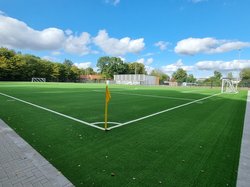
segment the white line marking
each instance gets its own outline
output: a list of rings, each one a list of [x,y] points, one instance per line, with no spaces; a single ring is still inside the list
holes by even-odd
[[[196,100],[183,104],[167,109],[162,111],[151,114],[137,119],[126,122],[119,125],[113,126],[107,129],[109,130],[123,126],[132,123],[146,119],[160,114],[173,110],[179,108],[195,103],[199,102],[200,101],[205,100],[212,97],[223,94],[221,93],[216,93],[218,94],[214,94],[210,96],[209,96]]]
[[[32,106],[45,110],[50,112],[64,117],[70,119],[74,121],[76,121],[83,124],[96,128],[101,130],[105,130],[104,128],[100,127],[84,121],[78,119],[64,114],[60,113],[44,107],[28,102],[17,98],[6,94],[0,92],[0,95],[2,95],[9,98],[19,101]]]
[[[202,90],[194,89],[196,90],[191,90],[181,91],[181,93],[194,93],[192,92],[197,93],[197,91],[200,92]]]
[[[119,125],[122,123],[116,122],[109,122],[109,121],[106,123],[110,124],[114,124]],[[106,122],[104,122],[95,122],[90,124],[94,125],[99,124],[104,124]]]
[[[194,101],[194,99],[183,98],[175,97],[164,96],[150,95],[139,94],[125,93],[113,91],[112,90],[111,94],[116,93],[114,94],[128,95],[139,96],[148,97],[157,98],[170,99],[181,100],[190,101]],[[100,92],[104,93],[103,91],[93,90],[95,92]]]

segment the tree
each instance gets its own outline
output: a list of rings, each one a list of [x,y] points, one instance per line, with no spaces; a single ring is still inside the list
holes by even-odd
[[[218,71],[214,71],[214,76],[211,77],[211,82],[212,80],[211,84],[211,88],[213,86],[221,86],[221,82],[222,74]]]
[[[60,73],[60,64],[58,63],[54,63],[52,66],[52,70],[53,70],[51,74],[51,80],[53,81],[57,81],[58,82],[59,81]]]
[[[123,74],[128,72],[128,65],[121,60],[121,59],[117,57],[113,57],[103,56],[105,57],[101,57],[98,59],[97,66],[102,75],[107,78],[113,78],[113,75],[116,74]]]
[[[99,68],[97,69],[102,73],[100,74],[105,74],[107,72],[107,68],[110,60],[110,57],[106,56],[102,57],[100,57],[97,62],[97,65],[95,65]]]
[[[89,67],[84,70],[85,72],[85,74],[90,75],[96,74],[96,72],[92,69],[94,68]]]
[[[232,72],[230,72],[227,74],[227,78],[231,80],[233,79],[233,75]]]
[[[218,71],[214,71],[214,77],[216,80],[220,80],[222,76],[222,74]]]
[[[218,71],[214,71],[214,75],[210,77],[204,81],[204,84],[208,86],[209,84],[211,88],[214,86],[221,86],[221,82],[222,74]]]
[[[241,70],[240,74],[241,80],[240,84],[241,86],[250,87],[250,68],[245,68]]]
[[[109,69],[108,67],[109,76],[110,74],[112,78],[114,74],[123,74],[127,73],[128,65],[125,63],[119,58],[115,57],[111,57],[110,60]]]
[[[241,79],[244,80],[250,79],[250,68],[245,68],[241,70],[240,75]]]
[[[0,80],[10,80],[12,81],[17,80],[21,80],[22,81],[26,79],[25,70],[26,63],[23,60],[21,55],[14,53],[16,52],[12,50],[8,50],[7,48],[0,48]]]
[[[174,79],[179,83],[181,83],[186,82],[187,78],[187,73],[184,69],[180,68],[178,69],[177,70],[177,71],[172,74],[172,78]]]
[[[70,79],[68,80],[75,82],[79,80],[80,72],[80,70],[74,65],[72,65],[70,69],[70,73],[68,78]]]
[[[63,63],[63,64],[65,68],[66,81],[68,82],[71,81],[76,81],[76,79],[77,73],[72,70],[75,70],[75,68],[73,68],[74,66],[72,61],[68,59],[65,59]]]
[[[193,75],[194,74],[189,74],[187,77],[186,82],[191,83],[195,83],[196,79]]]
[[[66,67],[70,67],[73,66],[73,62],[71,60],[67,59],[65,59],[63,63]]]
[[[75,66],[74,66],[72,61],[65,59],[64,63],[56,63],[46,60],[42,59],[39,57],[32,55],[23,55],[12,50],[5,48],[0,48],[0,80],[19,81],[30,81],[32,77],[44,77],[48,81],[75,81],[79,78],[80,70]]]
[[[170,79],[170,77],[166,74],[160,70],[158,69],[153,70],[150,74],[150,75],[154,76],[159,77],[160,84],[163,84],[165,80],[166,81],[169,81]]]
[[[128,73],[131,74],[146,74],[145,65],[141,63],[135,62],[131,63],[128,63]]]

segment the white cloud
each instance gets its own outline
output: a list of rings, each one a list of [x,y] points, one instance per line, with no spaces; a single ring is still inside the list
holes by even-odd
[[[182,40],[178,42],[176,47],[175,48],[175,52],[180,54],[189,55],[194,55],[200,53],[205,53],[209,54],[218,53],[229,52],[227,51],[237,50],[245,47],[249,47],[250,45],[250,43],[248,42],[235,41],[225,40],[218,40],[214,38],[208,38],[210,37],[206,38],[189,38]]]
[[[147,66],[146,64],[145,69],[148,74],[149,74],[155,69],[156,68],[154,68],[150,66]]]
[[[16,19],[6,16],[0,14],[0,46],[11,48],[23,49],[40,50],[57,50],[64,49],[66,52],[75,54],[84,55],[90,53],[91,51],[87,45],[90,43],[90,36],[87,32],[82,33],[79,37],[77,36],[68,35],[73,32],[69,30],[64,31],[60,29],[56,28],[47,28],[43,30],[39,31],[34,29],[30,27],[25,23]]]
[[[30,27],[25,23],[19,20],[0,14],[0,46],[15,49],[45,50],[63,51],[68,53],[80,55],[95,54],[100,52],[91,50],[90,45],[94,44],[101,48],[106,54],[111,55],[118,56],[122,56],[128,53],[138,53],[143,50],[145,45],[143,38],[136,39],[134,40],[127,37],[119,39],[114,38],[110,38],[105,30],[100,30],[97,36],[93,38],[91,38],[90,34],[86,32],[83,32],[79,35],[73,35],[70,29],[64,31],[60,29],[56,28],[47,28],[43,30],[36,30]],[[58,55],[59,53],[52,52],[53,55]]]
[[[146,59],[143,58],[136,60],[136,62],[144,64],[145,60]]]
[[[160,50],[166,50],[168,45],[171,43],[163,41],[159,41],[153,45],[155,45],[155,46],[160,48]]]
[[[4,15],[6,13],[0,10],[0,15]]]
[[[195,64],[198,70],[212,70],[227,71],[231,71],[240,70],[247,67],[250,67],[250,60],[234,60],[232,61],[200,61]]]
[[[147,65],[149,65],[153,63],[154,59],[153,58],[143,59],[145,58],[141,58],[137,60],[136,61],[136,62],[141,63]]]
[[[105,0],[106,3],[111,4],[115,6],[119,4],[120,2],[120,0]]]
[[[98,67],[95,67],[92,69],[96,72],[100,72],[100,71]]]
[[[88,32],[83,32],[79,37],[70,35],[66,40],[64,45],[65,51],[70,53],[75,54],[85,55],[91,53],[91,51],[89,47],[88,48],[88,43],[89,45],[91,41],[90,38],[90,34],[86,33]]]
[[[58,49],[61,47],[61,43],[63,42],[65,38],[64,33],[62,30],[55,28],[48,28],[41,31],[38,31],[33,29],[29,27],[23,22],[20,21],[16,19],[1,15],[0,16],[0,45],[6,47],[13,48],[41,50],[48,50]]]
[[[90,62],[84,62],[80,63],[74,63],[74,65],[81,69],[85,69],[91,66],[92,63]]]
[[[48,56],[43,56],[42,59],[49,61],[56,62],[60,60],[54,57]]]
[[[154,59],[153,58],[143,59],[145,58],[141,58],[135,61],[137,62],[145,65],[145,69],[148,74],[150,74],[155,68],[149,65],[153,63]]]
[[[145,45],[144,43],[144,39],[142,38],[137,39],[133,40],[128,37],[122,38],[123,39],[110,38],[106,30],[100,30],[98,34],[93,40],[95,44],[96,45],[100,47],[106,54],[111,55],[117,56],[124,55],[127,53],[138,53],[143,50]]]
[[[146,64],[149,65],[153,63],[154,59],[152,58],[150,58],[146,60]]]
[[[53,51],[51,54],[55,56],[60,55],[62,53],[59,51]]]
[[[124,62],[126,61],[126,58],[121,56],[117,56]]]
[[[187,71],[191,71],[195,68],[192,66],[188,66],[184,65],[184,62],[183,64],[182,59],[179,59],[176,63],[167,65],[166,66],[162,66],[161,69],[164,73],[170,74],[176,71],[180,68],[181,68]]]
[[[69,29],[68,29],[66,30],[65,31],[66,35],[70,35],[73,34],[73,31]]]
[[[146,57],[149,56],[153,56],[155,54],[153,53],[147,53],[144,55],[142,55]]]

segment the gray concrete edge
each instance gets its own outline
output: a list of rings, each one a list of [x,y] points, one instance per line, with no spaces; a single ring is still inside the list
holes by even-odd
[[[51,164],[39,153],[30,145],[23,139],[11,128],[2,120],[0,118],[0,133],[2,133],[14,143],[27,159],[29,159],[35,167],[39,169],[44,176],[46,176],[46,177],[52,186],[61,187],[73,187],[74,185],[59,171]]]
[[[241,145],[240,157],[238,170],[237,183],[237,187],[249,187],[250,185],[250,91],[248,91],[247,101],[245,115],[243,133]]]

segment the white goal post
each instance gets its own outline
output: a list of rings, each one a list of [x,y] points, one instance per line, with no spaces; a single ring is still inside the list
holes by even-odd
[[[223,78],[222,81],[221,93],[238,93],[238,88],[237,90],[238,84],[239,81],[232,80],[225,78]]]
[[[32,82],[46,82],[46,78],[39,78],[33,77],[31,81]]]

